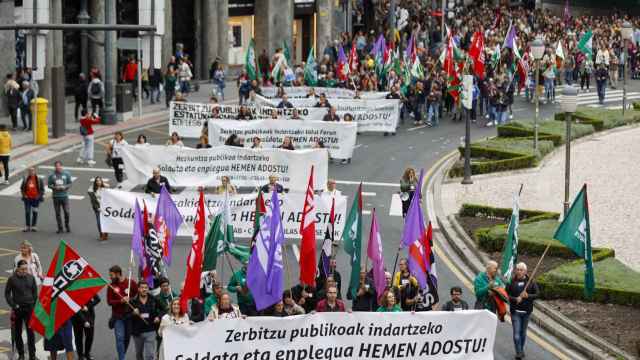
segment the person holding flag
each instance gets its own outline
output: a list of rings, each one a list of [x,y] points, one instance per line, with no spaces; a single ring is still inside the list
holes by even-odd
[[[123,276],[121,266],[115,265],[109,269],[109,275],[111,282],[107,292],[107,303],[111,308],[111,316],[109,320],[109,328],[113,329],[116,342],[116,349],[118,360],[126,360],[126,354],[130,340],[131,334],[131,310],[128,304],[130,299],[136,296],[138,287],[136,281]]]
[[[525,358],[524,349],[529,318],[533,310],[533,303],[540,293],[537,285],[533,279],[528,276],[526,263],[521,262],[515,265],[515,271],[507,287],[507,292],[509,296],[510,308],[510,313],[513,331],[513,337],[516,354],[516,359],[521,359]]]

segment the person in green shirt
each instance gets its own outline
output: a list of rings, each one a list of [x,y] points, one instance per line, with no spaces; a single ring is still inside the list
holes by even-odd
[[[173,291],[167,278],[163,277],[158,280],[160,289],[156,297],[156,299],[162,311],[162,314],[167,314],[170,308],[170,304],[173,299],[179,297],[179,295]]]
[[[223,293],[223,288],[222,284],[218,282],[214,282],[212,286],[212,290],[213,290],[212,294],[206,297],[204,305],[204,308],[205,314],[209,315],[214,305],[219,304],[219,300]]]
[[[496,314],[496,303],[494,297],[497,293],[498,288],[504,288],[505,284],[504,283],[497,274],[498,264],[494,261],[489,261],[486,266],[486,271],[478,274],[474,281],[474,286],[476,297],[475,309],[486,309]]]
[[[399,304],[396,303],[395,294],[391,291],[386,290],[380,300],[381,305],[378,307],[377,312],[401,312],[402,310]]]
[[[175,94],[175,90],[177,81],[177,77],[176,76],[175,71],[171,66],[167,71],[165,77],[164,85],[165,97],[165,104],[168,109],[169,105]]]
[[[257,312],[254,300],[247,285],[247,266],[245,264],[240,270],[235,272],[228,283],[227,290],[232,293],[236,293],[238,305],[242,314],[248,316],[255,316]]]

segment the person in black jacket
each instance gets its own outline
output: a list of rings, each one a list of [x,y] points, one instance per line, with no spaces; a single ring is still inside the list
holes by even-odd
[[[352,300],[352,310],[355,311],[371,312],[375,311],[378,307],[377,298],[375,287],[371,279],[367,277],[367,274],[364,269],[360,271],[360,281],[359,286],[357,290],[355,298],[352,297],[351,292],[347,292],[347,299]]]
[[[35,349],[35,339],[33,329],[28,325],[30,320],[37,297],[37,285],[34,277],[28,273],[28,263],[24,260],[20,260],[13,275],[9,277],[5,286],[5,298],[6,302],[13,311],[14,319],[12,331],[15,339],[15,345],[20,359],[24,359],[24,345],[22,337],[22,325],[26,327],[29,358],[31,360],[36,358]]]
[[[160,168],[154,168],[152,178],[149,179],[145,188],[146,193],[156,194],[160,194],[161,188],[164,185],[169,193],[171,193],[172,189],[168,179],[160,174]]]
[[[92,360],[91,351],[94,337],[95,323],[95,307],[101,300],[97,293],[89,302],[82,307],[80,311],[73,315],[72,319],[73,331],[75,342],[76,351],[79,359]]]
[[[527,271],[527,267],[525,263],[521,262],[516,265],[514,276],[506,289],[509,296],[510,304],[510,310],[512,322],[514,343],[516,352],[516,359],[520,359],[524,358],[524,348],[526,337],[528,322],[530,316],[533,310],[533,303],[539,294],[539,289],[534,280],[530,281]]]
[[[80,73],[78,77],[78,83],[74,91],[74,95],[75,105],[74,115],[75,119],[79,120],[79,110],[87,110],[88,94],[88,82],[84,73]]]
[[[160,102],[160,84],[162,83],[163,79],[162,73],[160,69],[148,69],[149,75],[148,74],[149,79],[149,86],[151,90],[151,94],[150,98],[151,104],[158,103]]]
[[[143,279],[138,286],[138,295],[130,302],[133,308],[132,327],[132,332],[136,353],[136,359],[155,359],[156,349],[156,332],[160,322],[161,310],[158,303],[154,297],[149,295],[149,286]]]
[[[21,101],[21,95],[19,90],[20,88],[14,79],[14,75],[9,73],[6,77],[7,80],[4,87],[5,91],[4,93],[6,97],[6,104],[10,115],[12,126],[12,130],[15,131],[17,130],[17,110],[20,105]]]

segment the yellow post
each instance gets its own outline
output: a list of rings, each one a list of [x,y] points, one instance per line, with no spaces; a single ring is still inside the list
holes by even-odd
[[[41,145],[48,145],[48,127],[47,123],[48,107],[48,101],[43,98],[39,97],[31,101],[32,113],[35,119],[34,129],[33,134],[33,138],[34,144]]]

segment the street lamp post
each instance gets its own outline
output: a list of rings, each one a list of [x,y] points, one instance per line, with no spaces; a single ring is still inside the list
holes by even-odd
[[[570,158],[571,130],[572,114],[575,113],[577,106],[577,96],[578,92],[576,87],[571,86],[566,86],[563,91],[563,98],[561,104],[561,108],[565,115],[565,127],[566,131],[565,138],[565,148],[566,152],[565,157],[565,176],[564,203],[563,201],[564,217],[568,214],[570,204],[569,199],[570,187]]]
[[[538,91],[539,83],[539,73],[540,61],[544,55],[545,45],[539,37],[532,42],[531,47],[532,54],[534,58],[535,62],[536,69],[535,74],[535,86],[534,90],[535,102],[534,132],[534,139],[533,143],[534,147],[534,151],[538,151],[538,147],[539,109],[539,95]]]
[[[626,91],[626,64],[628,60],[626,55],[627,49],[627,42],[630,41],[633,35],[633,27],[628,21],[624,21],[621,27],[621,34],[623,42],[622,54],[623,60],[622,66],[623,86],[623,96],[622,115],[624,121],[624,112],[625,114],[627,96]]]

